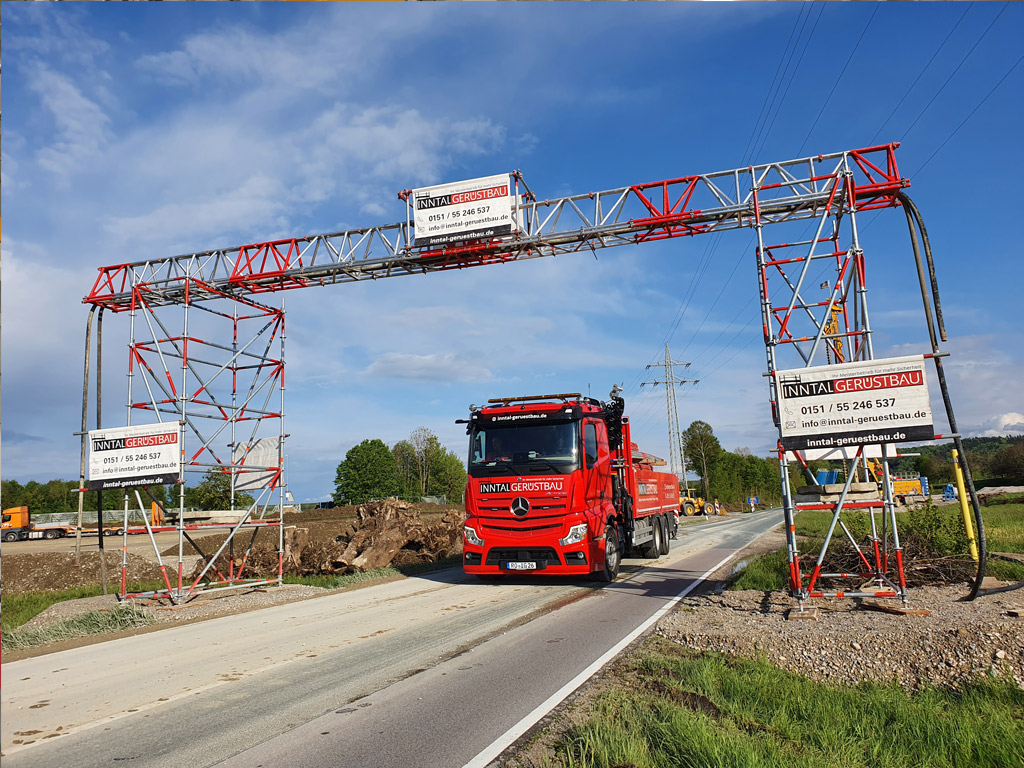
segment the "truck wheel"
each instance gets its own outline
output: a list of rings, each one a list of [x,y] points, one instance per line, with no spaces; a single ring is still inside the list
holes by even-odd
[[[58,538],[59,534],[57,530],[46,530],[43,535],[44,539],[52,540]]]
[[[648,558],[655,558],[662,554],[663,542],[663,534],[661,525],[658,517],[651,518],[653,539],[649,542],[643,545],[643,555]]]
[[[13,531],[9,531],[3,535],[3,541],[8,542],[13,542],[18,540],[18,534]]]
[[[696,512],[695,505],[691,502],[686,502],[683,509],[684,515],[688,517],[694,516]]]
[[[597,575],[599,579],[604,582],[611,582],[618,576],[621,559],[621,552],[619,538],[613,525],[607,525],[605,531],[605,566]]]
[[[662,555],[668,554],[670,550],[670,544],[668,532],[669,523],[667,517],[660,517],[659,524],[662,532],[661,541],[661,548],[659,554]]]

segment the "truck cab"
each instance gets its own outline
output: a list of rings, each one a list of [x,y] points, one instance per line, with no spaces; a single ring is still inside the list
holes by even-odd
[[[562,575],[600,573],[608,567],[609,554],[616,573],[621,550],[616,538],[614,551],[608,553],[605,532],[610,520],[614,527],[621,490],[614,469],[605,409],[598,401],[571,394],[494,399],[486,407],[472,409],[467,428],[470,437],[463,564],[466,572],[482,576],[537,571]]]

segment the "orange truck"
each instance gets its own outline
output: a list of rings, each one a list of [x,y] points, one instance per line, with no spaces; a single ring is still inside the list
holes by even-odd
[[[4,542],[11,542],[30,539],[46,539],[51,540],[73,535],[77,532],[77,526],[57,523],[51,524],[36,524],[31,519],[30,507],[21,506],[7,509],[2,511],[2,526],[0,526],[0,533]],[[103,533],[106,536],[114,535],[123,533],[123,527],[105,527]],[[96,530],[83,529],[82,534],[87,535],[96,535]]]
[[[666,554],[677,529],[680,503],[678,477],[652,469],[665,462],[643,452],[630,439],[630,428],[616,387],[605,404],[576,393],[556,395],[498,398],[479,408],[473,407],[466,423],[470,441],[463,562],[465,572],[487,579],[511,573],[541,573],[552,576],[588,576],[609,582],[617,576],[622,558],[635,554],[650,558]]]

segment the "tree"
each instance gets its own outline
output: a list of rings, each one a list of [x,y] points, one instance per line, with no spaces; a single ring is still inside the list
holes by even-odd
[[[700,476],[704,487],[705,498],[712,498],[710,489],[711,475],[711,469],[722,451],[719,441],[714,435],[711,426],[705,422],[696,419],[682,434],[684,451],[691,468]]]
[[[184,503],[186,507],[204,510],[225,510],[232,509],[231,488],[231,478],[229,473],[216,468],[211,468],[206,472],[202,481],[193,487],[186,486]],[[235,492],[234,508],[247,508],[256,502],[252,494]]]
[[[410,437],[410,442],[414,449],[419,468],[419,486],[420,496],[427,495],[427,490],[430,484],[430,477],[433,459],[436,453],[442,450],[438,438],[432,431],[425,427],[419,427],[413,431]]]
[[[1001,447],[991,461],[991,468],[994,474],[1014,484],[1024,484],[1024,443],[1019,442]]]
[[[416,451],[411,442],[403,440],[395,444],[391,450],[395,461],[398,487],[398,494],[403,498],[421,495],[419,478],[420,474],[420,469]]]
[[[347,452],[345,459],[337,467],[335,484],[336,488],[333,499],[336,504],[348,503],[353,504],[398,495],[398,480],[395,459],[385,443],[378,439],[368,439],[355,446]]]
[[[466,487],[467,473],[463,460],[457,455],[443,447],[439,447],[434,453],[431,459],[430,486],[428,487],[429,495],[436,496],[445,496],[448,503],[458,503],[461,499]]]

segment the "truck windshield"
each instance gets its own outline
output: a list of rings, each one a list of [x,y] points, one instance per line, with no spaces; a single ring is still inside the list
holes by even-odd
[[[559,423],[530,426],[477,427],[471,434],[469,471],[472,476],[479,477],[513,474],[568,474],[579,467],[579,451],[578,426],[576,422]]]

